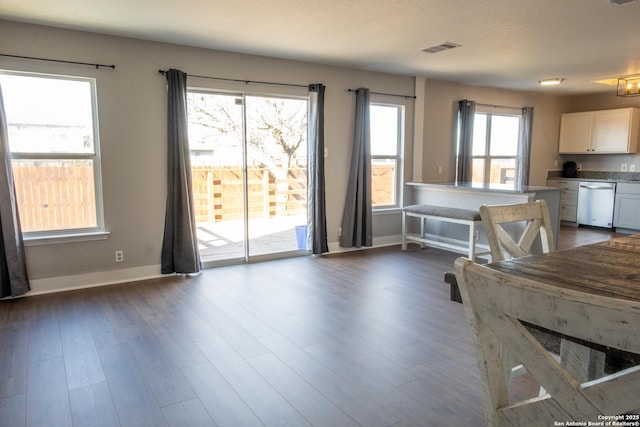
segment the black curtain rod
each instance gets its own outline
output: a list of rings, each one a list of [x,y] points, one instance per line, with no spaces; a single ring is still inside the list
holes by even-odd
[[[74,61],[60,60],[44,58],[24,56],[7,54],[0,53],[0,56],[15,58],[35,60],[52,62],[79,65],[95,66],[97,69],[101,67],[115,69],[115,65],[110,65],[94,63],[78,62]]]
[[[187,74],[188,77],[200,78],[207,79],[227,81],[234,82],[238,82],[248,84],[260,84],[273,85],[295,87],[307,88],[310,86],[308,85],[283,83],[260,81],[247,80],[224,78],[218,77],[206,76]],[[160,74],[164,75],[169,71],[165,70],[159,70]]]
[[[370,94],[380,95],[397,97],[401,97],[407,99],[416,99],[416,96],[403,95],[399,94],[383,93],[378,92],[374,92],[370,91]],[[348,89],[349,92],[356,92],[359,90],[355,89]]]
[[[488,104],[480,103],[476,103],[476,105],[487,107],[496,108],[501,108],[518,110],[522,110],[523,107],[515,107],[499,105]]]

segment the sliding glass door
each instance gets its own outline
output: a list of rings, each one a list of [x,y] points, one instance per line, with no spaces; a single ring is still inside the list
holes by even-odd
[[[202,91],[190,91],[188,96],[189,110],[189,130],[195,210],[201,256],[205,264],[222,264],[295,255],[306,253],[307,191],[307,99],[206,92]]]

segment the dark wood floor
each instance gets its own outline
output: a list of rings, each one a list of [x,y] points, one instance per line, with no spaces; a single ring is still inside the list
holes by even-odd
[[[462,305],[451,302],[442,272],[450,269],[456,254],[413,246],[405,254],[395,247],[320,257],[308,257],[212,269],[194,278],[170,278],[0,302],[0,426],[251,426],[255,425],[324,426],[479,426],[484,425],[480,382]],[[610,238],[612,234],[591,230],[563,228],[559,240],[560,249]]]

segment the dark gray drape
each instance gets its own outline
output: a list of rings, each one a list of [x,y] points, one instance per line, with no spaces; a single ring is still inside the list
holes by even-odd
[[[3,158],[0,162],[0,283],[0,297],[19,296],[30,290],[26,267],[26,261],[14,185],[10,152],[9,148],[7,124],[1,88],[0,89],[0,154]]]
[[[321,84],[314,84],[309,86],[310,98],[308,138],[308,220],[307,247],[314,254],[320,254],[328,252],[326,221],[324,158],[324,100],[325,86]]]
[[[356,92],[356,110],[354,140],[352,153],[351,166],[346,198],[342,221],[340,240],[340,247],[353,247],[372,246],[372,211],[371,188],[371,164],[369,90],[365,88],[359,88]]]
[[[176,273],[185,274],[198,273],[201,269],[201,265],[196,230],[191,178],[191,171],[188,138],[187,105],[187,74],[171,68],[166,74],[168,85],[168,146],[167,169],[167,192],[165,222],[161,262],[161,270],[163,274]]]
[[[530,172],[530,157],[533,121],[533,107],[524,107],[522,110],[522,115],[519,139],[518,155],[519,163],[517,170],[516,184],[518,188],[528,185]]]
[[[461,100],[458,104],[458,127],[457,150],[457,161],[456,182],[460,183],[472,181],[472,159],[473,137],[474,128],[475,102],[468,100]]]

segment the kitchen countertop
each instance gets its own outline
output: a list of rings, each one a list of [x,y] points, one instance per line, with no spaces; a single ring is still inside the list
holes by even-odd
[[[453,207],[463,209],[478,210],[481,205],[496,205],[526,203],[538,200],[545,200],[549,209],[553,230],[556,235],[559,231],[561,209],[560,205],[562,189],[557,187],[529,186],[514,189],[513,184],[496,184],[484,185],[477,183],[431,182],[410,182],[406,184],[411,191],[407,200],[408,204],[427,204],[436,206]],[[441,230],[449,237],[460,239],[468,239],[468,231],[464,226],[460,229],[453,227],[444,227],[448,230]],[[435,223],[434,227],[438,227],[438,222]],[[486,236],[481,238],[486,240]]]
[[[546,179],[552,179],[583,182],[604,182],[625,183],[629,183],[640,184],[640,180],[632,180],[604,178],[597,179],[593,178],[577,178],[555,177],[549,177]]]
[[[435,182],[410,182],[406,185],[415,186],[427,186],[435,188],[439,188],[457,190],[465,190],[483,192],[488,192],[514,194],[533,193],[543,191],[558,191],[559,189],[555,187],[537,186],[524,186],[516,189],[512,184],[490,184],[477,183]]]
[[[605,181],[631,183],[636,183],[640,181],[640,172],[621,172],[599,171],[577,171],[577,178],[566,178],[562,176],[562,170],[558,170],[556,171],[548,171],[547,175],[547,179],[561,179],[581,181]]]

